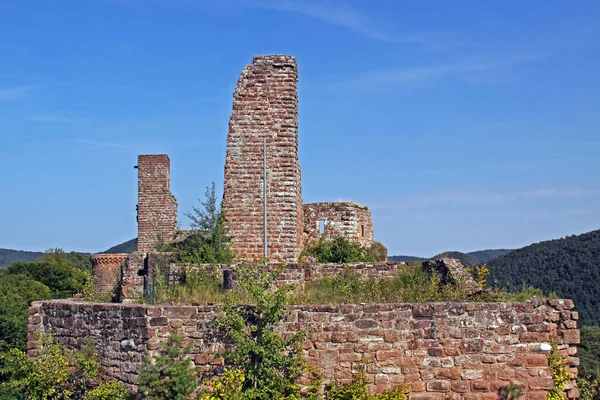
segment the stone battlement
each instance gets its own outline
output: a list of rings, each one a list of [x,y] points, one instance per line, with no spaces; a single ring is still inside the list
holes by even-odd
[[[300,330],[313,330],[313,335],[303,343],[304,355],[310,365],[318,367],[326,380],[347,379],[365,365],[370,389],[379,391],[400,384],[410,387],[410,399],[482,398],[495,397],[499,388],[514,382],[524,388],[528,399],[545,399],[545,390],[553,388],[552,371],[548,366],[547,353],[542,345],[554,338],[561,352],[567,356],[571,371],[577,375],[578,316],[572,301],[537,299],[528,303],[427,303],[308,305],[289,306],[287,317],[278,329],[284,334],[292,334]],[[206,374],[222,368],[222,360],[211,358],[209,352],[225,349],[212,322],[223,313],[217,306],[167,306],[132,304],[105,304],[59,300],[33,302],[30,309],[28,355],[36,355],[35,332],[52,332],[57,340],[71,347],[83,346],[90,339],[95,343],[103,372],[135,389],[135,379],[143,357],[151,352],[176,329],[192,342],[192,360]],[[579,395],[573,381],[567,393],[570,399]]]

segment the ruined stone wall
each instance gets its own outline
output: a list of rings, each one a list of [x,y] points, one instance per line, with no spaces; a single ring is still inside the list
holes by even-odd
[[[148,276],[147,258],[138,252],[132,252],[129,256],[125,263],[122,264],[119,300],[125,302],[141,299],[144,293],[144,276]]]
[[[322,235],[329,239],[339,236],[344,236],[364,246],[369,246],[373,243],[374,237],[371,214],[368,208],[351,202],[322,202],[318,203],[303,204],[305,244],[318,240]],[[324,228],[324,232],[320,233],[320,221],[323,221]]]
[[[274,282],[277,286],[294,285],[300,292],[304,289],[307,282],[315,281],[325,278],[332,278],[348,272],[353,273],[364,279],[373,279],[378,280],[395,278],[402,270],[421,263],[409,262],[362,262],[341,264],[331,263],[288,263]],[[194,264],[172,263],[170,259],[170,253],[148,253],[145,260],[141,259],[134,253],[123,269],[122,300],[131,299],[143,292],[143,278],[139,275],[139,271],[143,270],[143,274],[150,275],[154,269],[164,271],[168,268],[171,275],[179,275],[186,269],[203,269],[222,276],[224,270],[235,270],[236,265],[224,264]],[[441,274],[444,282],[458,282],[466,287],[467,293],[473,294],[479,293],[481,289],[470,274],[466,272],[458,260],[452,259],[440,259],[423,263],[422,267],[428,270],[434,270]],[[270,264],[265,267],[270,271],[280,270],[281,264]]]
[[[294,57],[275,55],[255,57],[252,64],[245,66],[235,89],[232,114],[230,119],[226,153],[224,192],[222,208],[232,237],[231,246],[238,259],[249,261],[263,257],[263,228],[264,224],[263,199],[263,138],[267,139],[268,258],[274,262],[297,262],[302,242],[302,220],[301,179],[298,158],[298,128],[297,65]]]
[[[119,283],[121,270],[121,265],[126,261],[129,256],[127,253],[121,253],[117,254],[91,254],[92,269],[92,273],[95,278],[95,289],[96,293],[111,293]]]
[[[137,211],[138,233],[138,252],[143,254],[154,250],[159,239],[169,243],[173,239],[177,228],[177,201],[170,191],[170,161],[168,155],[138,155],[138,198]]]
[[[479,400],[497,398],[498,389],[513,382],[524,388],[528,399],[546,399],[545,390],[553,388],[552,371],[548,366],[547,353],[540,345],[554,337],[562,353],[567,356],[571,372],[577,373],[578,314],[572,310],[574,306],[571,300],[536,300],[523,303],[445,303],[290,306],[285,322],[281,326],[281,332],[290,334],[299,330],[313,330],[312,336],[303,343],[304,354],[310,365],[319,367],[326,380],[339,379],[346,380],[365,364],[370,389],[379,391],[402,383],[411,389],[410,399],[445,399],[449,397]],[[222,313],[217,306],[152,306],[137,304],[114,304],[78,303],[66,300],[54,300],[33,303],[30,309],[28,354],[36,355],[36,346],[32,339],[36,331],[52,332],[58,340],[70,346],[82,346],[90,339],[94,341],[105,373],[134,387],[136,374],[140,367],[142,357],[152,351],[176,329],[192,341],[192,359],[204,372],[222,366],[222,360],[210,357],[209,352],[224,348],[211,322]],[[578,397],[578,390],[572,381],[568,386],[568,398]]]

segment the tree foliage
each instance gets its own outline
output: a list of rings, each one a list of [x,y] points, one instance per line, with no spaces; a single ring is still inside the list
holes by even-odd
[[[580,314],[581,320],[584,325],[600,325],[600,292],[597,285],[600,280],[600,229],[588,233],[537,243],[512,252],[489,262],[490,275],[488,280],[490,284],[515,290],[528,286],[533,286],[542,290],[546,293],[555,292],[560,297],[573,299]]]
[[[600,376],[600,327],[596,326],[584,326],[581,330],[581,342],[578,348],[578,353],[580,360],[580,372],[582,375],[593,376]]]
[[[99,387],[94,388],[93,381],[98,375],[99,362],[94,355],[93,348],[89,345],[78,351],[70,351],[63,345],[55,342],[50,335],[42,335],[38,340],[40,354],[36,357],[29,358],[25,352],[17,349],[12,349],[0,357],[0,394],[14,396],[21,399],[30,400],[71,400],[75,399],[92,400],[127,400],[131,395],[120,382],[102,382]]]
[[[196,391],[198,387],[198,382],[195,370],[192,362],[187,355],[190,351],[190,347],[181,346],[184,338],[175,331],[162,346],[158,354],[143,359],[142,368],[139,374],[138,381],[140,391],[146,395],[148,400],[185,400],[188,396]]]
[[[27,276],[46,285],[51,290],[53,298],[63,298],[72,296],[82,290],[89,277],[88,269],[83,264],[77,264],[79,258],[63,252],[59,248],[48,252],[35,262],[29,262],[17,261],[6,269],[8,273],[14,275],[18,274]]]
[[[231,263],[234,255],[229,248],[230,237],[228,235],[228,230],[224,222],[224,217],[219,203],[216,198],[215,183],[213,182],[211,186],[206,188],[205,196],[205,200],[198,199],[200,206],[194,206],[191,212],[184,214],[190,219],[190,226],[194,229],[200,232],[175,245],[174,253],[179,262],[199,264],[202,263]]]
[[[322,235],[318,240],[308,245],[302,253],[301,257],[315,257],[319,262],[340,263],[363,262],[370,262],[381,261],[385,256],[386,249],[379,242],[374,242],[372,246],[366,247],[343,236],[338,236],[332,239],[327,239]]]
[[[268,272],[255,267],[241,266],[237,271],[239,285],[250,294],[253,301],[253,306],[241,306],[230,304],[225,305],[225,316],[216,322],[224,330],[228,342],[232,345],[232,349],[221,354],[225,360],[226,364],[243,371],[245,379],[242,384],[245,399],[285,399],[300,395],[300,388],[296,383],[305,370],[305,365],[301,352],[301,344],[306,336],[306,332],[300,331],[286,338],[276,332],[275,328],[282,320],[286,313],[285,307],[286,297],[293,287],[274,288],[273,282],[279,272]]]
[[[27,327],[28,319],[28,307],[32,301],[51,298],[51,292],[49,288],[42,283],[37,281],[26,275],[16,275],[5,272],[0,272],[0,352],[4,352],[12,348],[24,349],[26,344]]]

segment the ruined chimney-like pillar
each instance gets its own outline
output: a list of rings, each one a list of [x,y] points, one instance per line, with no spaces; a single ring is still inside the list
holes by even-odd
[[[98,294],[112,293],[119,282],[121,271],[121,265],[126,261],[129,256],[127,253],[120,253],[116,254],[91,254],[92,268],[92,273],[95,278],[95,292]]]
[[[143,254],[155,250],[156,245],[161,241],[168,243],[172,241],[177,229],[177,201],[170,191],[170,161],[168,155],[138,155],[138,200],[137,211],[138,233],[138,253]]]
[[[234,92],[233,111],[230,119],[226,155],[223,212],[232,237],[231,247],[239,260],[253,260],[263,257],[264,232],[263,189],[263,138],[267,139],[267,173],[268,257],[273,262],[296,262],[301,251],[303,218],[300,168],[298,158],[298,128],[297,63],[294,57],[279,55],[255,56],[253,63],[244,67]]]

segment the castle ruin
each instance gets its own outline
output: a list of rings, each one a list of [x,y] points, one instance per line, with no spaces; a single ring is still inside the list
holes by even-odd
[[[374,240],[371,212],[367,207],[350,202],[328,202],[302,204],[301,175],[298,154],[298,98],[297,89],[298,75],[296,58],[284,55],[254,56],[253,63],[244,67],[235,89],[227,139],[222,210],[232,239],[230,245],[238,261],[256,261],[265,258],[272,262],[297,262],[302,251],[308,244],[322,237],[328,239],[344,236],[364,246],[370,246]],[[177,202],[170,189],[170,159],[166,154],[138,155],[138,201],[137,208],[138,244],[137,255],[142,257],[155,251],[157,245],[170,243],[177,237]],[[92,258],[97,279],[96,287],[99,292],[108,292],[120,278],[117,271],[127,258],[94,254]]]
[[[578,315],[571,300],[535,299],[525,303],[428,303],[305,305],[290,306],[285,321],[278,329],[285,334],[311,329],[315,333],[303,343],[303,354],[311,366],[318,366],[326,380],[348,380],[360,365],[367,363],[366,378],[371,391],[380,391],[401,384],[410,388],[410,400],[442,400],[446,399],[497,400],[500,388],[516,382],[525,391],[527,400],[546,400],[546,390],[553,389],[552,371],[548,364],[548,342],[554,339],[562,354],[567,356],[569,371],[577,375]],[[335,264],[299,263],[300,252],[310,243],[322,238],[331,239],[341,235],[365,246],[374,244],[374,235],[371,214],[368,208],[351,202],[302,203],[300,167],[298,157],[298,72],[295,58],[281,55],[255,57],[252,64],[244,67],[235,90],[227,142],[223,203],[222,208],[233,239],[231,245],[239,261],[254,261],[266,255],[271,267],[283,261],[287,264],[276,284],[293,284],[301,288],[309,282],[351,271],[363,278],[383,279],[395,277],[408,264],[397,262]],[[94,303],[69,300],[53,300],[33,303],[29,311],[28,355],[36,355],[35,332],[52,332],[56,339],[69,346],[79,346],[92,339],[99,354],[102,371],[109,377],[123,382],[136,391],[136,377],[143,357],[158,348],[162,340],[178,328],[193,345],[192,358],[199,370],[206,371],[222,365],[223,360],[208,357],[211,351],[223,348],[223,343],[215,342],[211,324],[223,311],[217,306],[179,306],[129,303],[147,293],[147,280],[155,270],[177,271],[186,266],[173,263],[169,254],[156,251],[158,246],[177,240],[182,233],[177,228],[177,202],[170,189],[170,161],[168,155],[139,155],[136,167],[138,171],[138,249],[130,254],[92,254],[97,293],[116,293],[120,304]],[[438,260],[424,263],[423,268],[437,270],[446,280],[463,283],[471,295],[482,290],[457,260]],[[570,399],[580,396],[575,381],[570,381],[564,394]],[[231,265],[196,265],[221,273]]]

